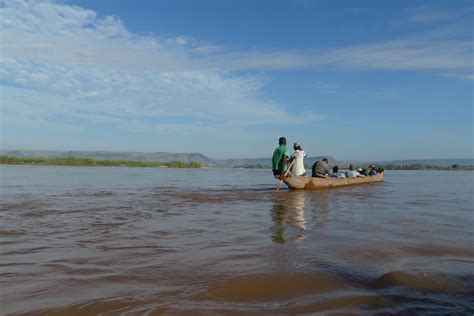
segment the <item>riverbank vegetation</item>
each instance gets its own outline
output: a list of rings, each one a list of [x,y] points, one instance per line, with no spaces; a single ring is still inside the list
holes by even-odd
[[[54,166],[81,166],[104,167],[110,167],[114,166],[119,167],[150,167],[173,168],[201,168],[202,164],[198,162],[190,162],[188,163],[179,161],[163,162],[130,161],[124,160],[105,160],[85,158],[73,157],[38,158],[20,157],[0,156],[0,164],[15,165],[31,165]]]
[[[441,165],[419,164],[388,164],[386,165],[377,165],[377,167],[380,167],[386,170],[417,170],[440,171],[444,170],[449,171],[474,171],[474,166],[467,166],[455,164],[451,165]],[[259,169],[270,169],[271,167],[270,165],[254,164],[256,165],[248,164],[236,166],[234,168]],[[348,169],[349,165],[345,163],[339,165],[339,169]],[[311,170],[311,166],[305,165],[306,170]],[[356,164],[358,168],[359,166]]]
[[[420,164],[391,164],[382,166],[385,170],[430,170],[437,171],[441,170],[456,171],[474,171],[474,166],[465,166],[456,164],[450,165],[440,165]]]

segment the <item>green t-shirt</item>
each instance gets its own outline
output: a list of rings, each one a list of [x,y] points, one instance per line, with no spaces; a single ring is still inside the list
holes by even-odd
[[[284,155],[288,157],[290,156],[290,154],[286,146],[284,145],[280,145],[280,146],[276,148],[273,154],[272,163],[272,170],[280,170],[281,168],[281,162]]]

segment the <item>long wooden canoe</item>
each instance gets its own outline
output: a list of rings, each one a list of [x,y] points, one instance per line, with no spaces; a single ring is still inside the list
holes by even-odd
[[[383,173],[377,175],[371,176],[367,176],[364,178],[359,177],[357,178],[319,178],[309,177],[295,176],[287,177],[284,181],[290,189],[301,189],[312,190],[325,189],[344,186],[354,185],[379,182],[383,181],[384,175]]]

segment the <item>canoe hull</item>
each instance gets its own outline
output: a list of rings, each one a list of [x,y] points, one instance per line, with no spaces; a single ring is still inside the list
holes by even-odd
[[[284,180],[285,184],[287,184],[288,188],[296,190],[296,189],[313,190],[328,189],[338,187],[356,185],[361,184],[374,183],[383,181],[384,175],[383,173],[376,175],[372,176],[368,176],[364,178],[324,178],[302,177],[289,177]]]

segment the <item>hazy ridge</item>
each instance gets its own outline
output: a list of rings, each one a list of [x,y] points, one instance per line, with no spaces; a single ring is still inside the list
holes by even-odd
[[[270,155],[268,158],[259,158],[237,159],[230,159],[214,160],[216,166],[227,167],[238,167],[255,166],[271,168],[272,160]],[[322,159],[324,157],[328,158],[330,164],[338,163],[334,157],[326,155],[328,156],[321,156],[309,157],[305,158],[305,165],[311,165],[318,160]]]
[[[98,159],[122,160],[148,162],[163,162],[180,161],[188,163],[191,162],[198,162],[204,165],[222,167],[250,167],[271,168],[271,152],[268,158],[223,159],[212,159],[200,153],[180,153],[154,152],[150,153],[129,151],[118,152],[112,151],[57,151],[35,150],[0,150],[0,155],[6,156],[17,157],[54,158],[55,157],[73,157]],[[462,158],[458,159],[413,159],[385,161],[375,161],[377,164],[384,165],[422,164],[438,166],[449,166],[455,164],[462,166],[474,166],[474,159],[470,158]],[[323,157],[327,157],[331,165],[337,164],[343,167],[351,163],[358,165],[365,165],[374,161],[359,161],[338,160],[330,155],[322,156],[307,157],[305,160],[305,165],[311,165],[316,161]]]

